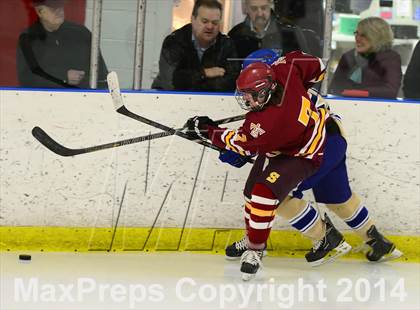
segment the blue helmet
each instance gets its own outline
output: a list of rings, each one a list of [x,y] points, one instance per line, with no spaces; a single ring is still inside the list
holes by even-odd
[[[280,56],[279,50],[273,49],[260,49],[253,52],[247,56],[243,62],[242,68],[244,69],[245,68],[249,65],[256,62],[261,62],[266,64],[269,65],[273,64]]]

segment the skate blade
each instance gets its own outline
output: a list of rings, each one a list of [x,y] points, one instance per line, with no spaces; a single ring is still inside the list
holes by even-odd
[[[244,281],[248,281],[255,277],[256,274],[242,273],[242,280]]]
[[[385,255],[380,259],[376,262],[378,263],[385,262],[389,261],[394,260],[402,256],[403,254],[404,253],[395,248],[391,253]]]
[[[350,244],[349,244],[345,241],[344,241],[332,250],[323,258],[319,260],[313,262],[309,262],[312,267],[316,267],[324,264],[333,262],[334,261],[338,258],[348,253],[351,249],[352,248]]]
[[[258,269],[257,269],[255,273],[247,273],[243,271],[241,267],[242,278],[243,281],[248,281],[254,278],[255,278],[258,273],[262,272],[263,266],[261,261]]]

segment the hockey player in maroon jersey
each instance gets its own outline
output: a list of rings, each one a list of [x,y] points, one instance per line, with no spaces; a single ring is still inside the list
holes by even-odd
[[[218,128],[210,118],[198,115],[188,121],[189,130],[201,138],[211,139],[212,143],[218,146],[245,156],[258,156],[246,182],[244,192],[250,212],[249,217],[245,221],[247,233],[247,249],[241,257],[241,269],[244,281],[249,279],[260,269],[263,252],[274,220],[275,212],[289,221],[292,226],[317,243],[313,260],[329,261],[325,257],[335,258],[348,252],[351,248],[332,224],[328,217],[323,220],[316,209],[309,203],[304,205],[282,204],[293,189],[302,181],[316,172],[322,160],[325,137],[325,123],[329,113],[324,109],[315,109],[308,96],[307,89],[323,78],[325,67],[320,59],[297,51],[281,57],[272,66],[262,63],[254,63],[242,70],[237,80],[236,98],[241,107],[249,111],[242,126],[236,130]]]
[[[379,232],[369,211],[358,194],[352,191],[349,181],[346,164],[346,156],[347,142],[341,124],[341,118],[336,114],[331,112],[327,103],[314,89],[308,89],[308,95],[316,107],[322,107],[327,109],[330,115],[326,123],[326,131],[327,135],[322,164],[315,174],[304,180],[290,195],[294,199],[288,199],[287,204],[306,204],[306,200],[302,200],[304,191],[312,189],[315,201],[323,204],[345,222],[365,243],[361,248],[366,250],[366,258],[370,261],[381,262],[398,258],[403,254],[392,242]],[[261,62],[272,65],[280,56],[276,50],[268,49],[261,49],[250,54],[243,62],[244,68],[252,63]],[[233,259],[240,258],[243,252],[247,250],[247,240],[245,236],[240,240],[226,247],[226,259]],[[231,165],[239,168],[247,163],[247,158],[237,153],[231,152],[220,153],[219,159]],[[314,256],[318,256],[317,252],[310,251],[306,255],[307,260],[313,265],[323,264],[322,260],[313,260]],[[251,210],[249,204],[244,207],[244,216],[248,218]]]

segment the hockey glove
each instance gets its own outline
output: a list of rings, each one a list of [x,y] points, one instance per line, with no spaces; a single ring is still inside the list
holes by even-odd
[[[188,128],[188,134],[189,134],[198,138],[199,139],[209,139],[208,128],[210,126],[218,127],[217,126],[217,125],[213,120],[206,116],[195,116],[195,117],[188,119],[188,120],[186,124]]]
[[[221,161],[229,164],[237,168],[241,168],[243,166],[247,163],[248,159],[246,156],[243,156],[235,152],[230,150],[226,150],[226,151],[220,153],[219,158]]]

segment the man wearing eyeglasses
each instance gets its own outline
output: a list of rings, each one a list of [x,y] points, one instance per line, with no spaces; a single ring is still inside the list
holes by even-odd
[[[306,40],[302,31],[298,26],[282,23],[275,17],[273,12],[274,6],[273,0],[244,0],[244,7],[246,15],[245,20],[232,28],[228,34],[234,41],[240,58],[245,58],[251,53],[262,48],[269,48],[278,50],[282,55],[292,51],[297,50],[308,52],[309,50]]]

